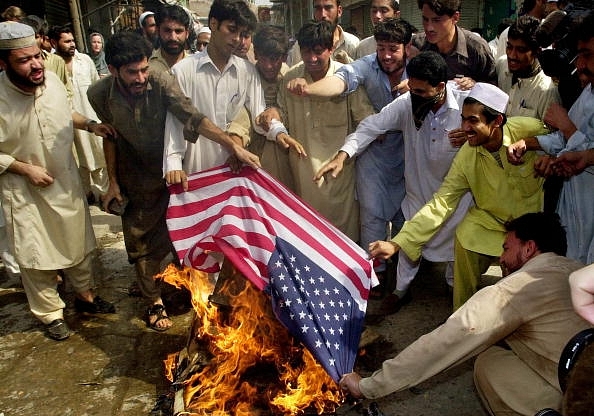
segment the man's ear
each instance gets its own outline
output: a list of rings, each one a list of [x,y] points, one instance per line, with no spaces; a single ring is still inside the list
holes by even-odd
[[[113,65],[109,64],[108,67],[108,69],[111,74],[114,78],[117,78],[118,74],[118,70]]]
[[[503,122],[503,116],[502,114],[498,114],[494,121],[493,120],[494,126],[498,128],[502,126]]]
[[[540,251],[535,241],[533,240],[529,240],[524,243],[524,244],[522,248],[522,253],[525,257],[526,261],[530,259],[536,255],[540,253]]]
[[[0,68],[4,71],[6,71],[8,66],[6,62],[2,59],[0,59]]]
[[[460,19],[460,13],[461,12],[457,11],[452,15],[452,18],[455,24],[459,24],[458,23]]]

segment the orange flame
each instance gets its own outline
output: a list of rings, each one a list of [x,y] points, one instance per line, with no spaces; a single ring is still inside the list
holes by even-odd
[[[235,271],[234,279],[226,281],[220,292],[226,295],[231,305],[231,312],[227,313],[209,302],[208,298],[214,286],[209,280],[208,274],[189,268],[179,270],[171,264],[159,277],[178,288],[184,285],[192,294],[192,302],[197,315],[192,336],[199,345],[206,345],[209,356],[205,363],[185,382],[184,397],[186,411],[193,415],[233,416],[252,416],[260,414],[299,415],[306,410],[320,414],[334,411],[345,398],[338,386],[316,361],[306,348],[296,342],[273,314],[268,297]]]
[[[174,372],[176,368],[176,366],[177,358],[179,354],[177,353],[173,353],[168,355],[167,359],[164,360],[165,371],[165,375],[167,379],[171,382],[175,381],[174,380]]]

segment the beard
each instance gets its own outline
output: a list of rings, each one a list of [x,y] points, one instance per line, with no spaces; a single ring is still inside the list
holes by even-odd
[[[172,55],[178,55],[180,54],[184,51],[185,41],[183,42],[173,42],[161,43],[162,48],[167,54]]]
[[[25,89],[34,88],[38,86],[43,85],[45,81],[45,76],[42,77],[40,81],[34,81],[30,79],[31,75],[38,71],[31,71],[27,76],[23,76],[14,71],[10,65],[7,65],[6,69],[6,73],[11,82],[17,86]],[[40,71],[44,72],[43,67]]]
[[[120,78],[118,78],[117,81],[121,89],[126,92],[129,96],[137,98],[143,96],[146,91],[146,88],[148,84],[148,80],[144,83],[133,82],[131,83],[126,83]],[[136,89],[139,87],[144,87],[141,89]]]

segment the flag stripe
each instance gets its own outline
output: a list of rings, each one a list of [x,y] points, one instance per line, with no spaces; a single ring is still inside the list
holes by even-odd
[[[366,253],[327,222],[317,216],[313,210],[263,172],[245,168],[240,176],[230,173],[229,168],[215,169],[192,175],[189,179],[189,186],[194,192],[180,193],[173,188],[168,213],[168,224],[173,242],[181,258],[188,255],[193,259],[191,263],[197,268],[195,250],[203,251],[202,237],[216,234],[220,237],[222,222],[230,222],[242,229],[235,237],[243,240],[243,245],[260,253],[256,258],[264,264],[254,266],[259,271],[265,270],[265,264],[274,243],[262,246],[263,242],[277,235],[287,235],[301,252],[312,252],[311,257],[351,291],[359,291],[357,298],[367,299],[369,284],[369,261],[365,259]],[[256,283],[257,278],[268,280],[265,273],[258,276],[246,276]],[[246,231],[260,233],[260,236],[248,235]],[[353,262],[357,263],[357,267],[352,267]]]

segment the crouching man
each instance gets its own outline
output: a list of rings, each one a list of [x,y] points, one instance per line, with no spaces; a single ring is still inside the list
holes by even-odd
[[[376,398],[414,386],[438,373],[477,355],[474,367],[474,379],[479,396],[491,415],[533,415],[542,408],[561,409],[562,394],[557,375],[558,361],[564,346],[577,333],[590,325],[572,310],[568,278],[570,273],[582,267],[580,263],[564,257],[567,247],[565,232],[556,214],[528,213],[505,224],[506,234],[500,261],[507,275],[498,282],[477,292],[439,327],[415,341],[395,357],[384,361],[382,368],[363,379],[356,373],[345,374],[339,385],[355,397]]]

